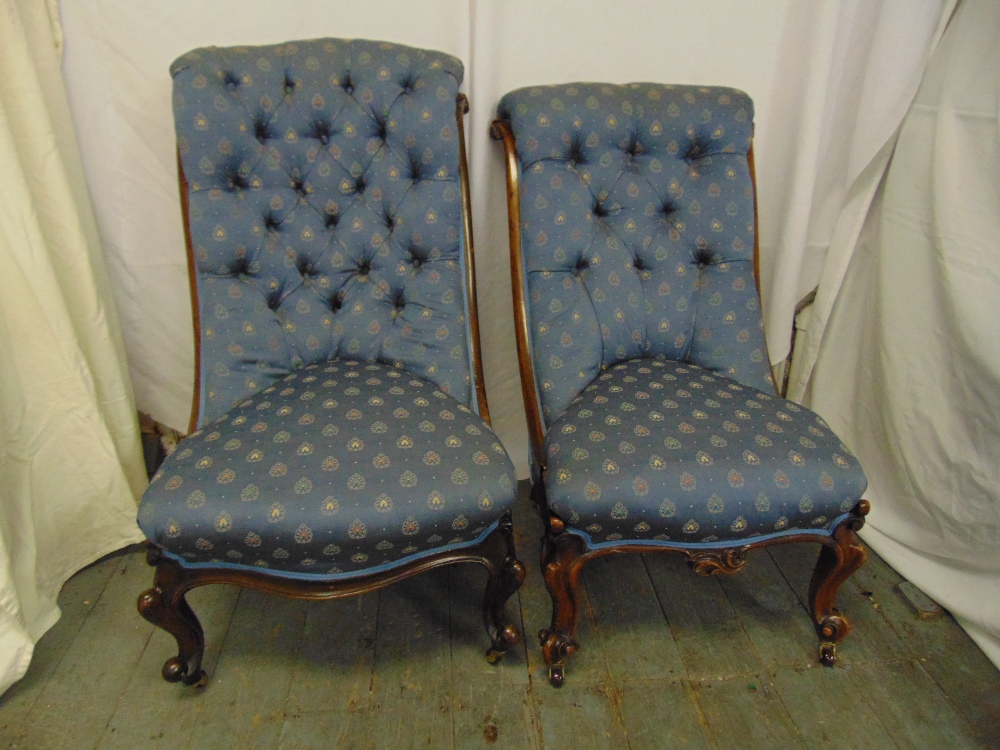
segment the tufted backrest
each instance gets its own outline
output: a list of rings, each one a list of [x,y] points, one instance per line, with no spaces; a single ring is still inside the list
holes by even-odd
[[[476,407],[473,391],[460,174],[460,129],[455,102],[464,71],[460,61],[446,54],[373,41],[320,39],[260,47],[206,48],[187,53],[172,64],[175,117],[200,330],[198,425],[222,414],[240,400],[305,365],[337,358],[385,362],[423,377],[463,403]]]
[[[753,129],[753,104],[744,92],[727,88],[638,83],[623,85],[582,83],[519,89],[501,98],[497,115],[513,135],[519,172],[520,241],[526,286],[530,345],[543,420],[550,425],[601,369],[627,359],[659,357],[696,364],[755,387],[773,391],[753,270],[755,241],[754,188],[747,160]]]

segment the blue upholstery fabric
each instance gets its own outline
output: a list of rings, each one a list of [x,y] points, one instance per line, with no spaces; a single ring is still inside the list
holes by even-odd
[[[550,426],[602,369],[621,361],[645,357],[661,357],[695,364],[760,389],[773,390],[763,337],[759,304],[752,270],[755,230],[752,186],[746,158],[753,128],[753,106],[747,95],[734,89],[640,83],[625,85],[582,83],[521,89],[503,96],[498,107],[499,117],[508,122],[516,138],[520,169],[522,236],[533,355],[544,420]]]
[[[186,563],[225,563],[328,577],[390,567],[418,555],[476,542],[513,503],[516,483],[513,466],[495,435],[475,413],[428,382],[383,364],[342,361],[305,367],[245,401],[222,418],[187,437],[165,463],[144,496],[138,522],[149,539]]]
[[[436,552],[474,544],[494,528],[515,500],[514,469],[500,442],[479,415],[473,387],[465,267],[456,98],[463,71],[460,61],[444,54],[377,42],[324,39],[261,47],[211,48],[192,51],[173,63],[175,121],[184,176],[200,323],[201,397],[198,429],[164,463],[141,502],[138,523],[151,541],[186,565],[227,565],[288,575],[331,579],[375,572]]]
[[[825,532],[857,503],[867,484],[857,460],[816,414],[798,405],[698,367],[662,359],[637,359],[617,364],[598,376],[546,433],[546,496],[550,508],[593,546],[632,541],[721,546],[762,537],[805,532]]]
[[[175,120],[181,161],[188,186],[189,215],[199,302],[202,369],[200,424],[227,412],[233,405],[306,364],[342,357],[378,361],[402,367],[432,382],[464,404],[470,404],[472,389],[469,361],[466,300],[464,295],[456,97],[463,73],[462,62],[445,54],[372,41],[322,39],[262,47],[206,48],[187,53],[173,64]]]

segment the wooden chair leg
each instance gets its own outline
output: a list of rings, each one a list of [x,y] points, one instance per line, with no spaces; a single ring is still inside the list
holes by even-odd
[[[170,682],[182,681],[185,685],[201,684],[205,678],[205,673],[201,666],[204,653],[204,632],[197,617],[183,596],[190,587],[186,585],[184,571],[178,563],[164,556],[158,548],[150,547],[147,553],[147,562],[156,568],[153,587],[139,595],[137,604],[140,614],[151,623],[165,630],[176,639],[179,654],[165,661],[162,672],[164,679]]]
[[[834,606],[839,588],[867,560],[867,551],[854,534],[863,526],[871,505],[862,499],[833,532],[833,545],[823,545],[810,583],[809,596],[811,613],[820,639],[819,654],[821,663],[827,666],[833,666],[836,660],[836,645],[848,635],[852,625]]]
[[[519,632],[515,625],[508,621],[505,615],[505,605],[508,600],[519,588],[524,580],[526,571],[523,565],[516,557],[511,517],[509,513],[500,520],[500,524],[489,540],[496,545],[497,549],[486,566],[489,573],[483,604],[483,614],[487,632],[492,643],[486,654],[487,660],[492,664],[498,663],[508,648],[520,642]]]
[[[553,515],[548,521],[548,527],[542,541],[541,565],[545,582],[553,604],[553,614],[550,628],[539,631],[539,639],[549,672],[550,683],[556,687],[561,687],[564,681],[564,669],[566,657],[575,653],[579,646],[575,640],[578,624],[578,585],[586,548],[582,538],[574,534],[566,533],[563,521]]]

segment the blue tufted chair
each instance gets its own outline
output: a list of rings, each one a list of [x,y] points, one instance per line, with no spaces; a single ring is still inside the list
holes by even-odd
[[[582,83],[521,89],[502,97],[491,133],[504,143],[507,160],[509,226],[520,366],[533,453],[533,496],[548,512],[542,554],[543,574],[553,601],[552,624],[539,635],[553,685],[563,684],[565,658],[577,648],[577,583],[584,563],[606,553],[669,551],[685,554],[697,574],[735,573],[752,547],[795,541],[822,544],[810,591],[811,613],[820,636],[820,659],[829,665],[851,625],[833,607],[838,587],[865,561],[866,552],[854,537],[869,507],[860,497],[867,484],[858,462],[817,414],[776,396],[764,342],[755,267],[757,245],[751,147],[753,112],[751,99],[736,89],[639,83],[627,85]]]
[[[138,521],[149,540],[155,583],[137,602],[142,615],[174,636],[180,650],[162,668],[165,679],[192,684],[202,680],[203,630],[184,597],[189,589],[211,583],[238,584],[301,598],[328,599],[372,590],[443,564],[478,561],[489,571],[483,606],[492,663],[519,637],[504,614],[504,604],[524,579],[524,568],[514,555],[510,511],[516,493],[513,465],[489,424],[480,362],[463,124],[462,63],[447,54],[376,42],[321,39],[260,47],[208,48],[188,52],[173,63],[174,109],[198,338],[198,385],[192,432],[163,464],[141,502]]]

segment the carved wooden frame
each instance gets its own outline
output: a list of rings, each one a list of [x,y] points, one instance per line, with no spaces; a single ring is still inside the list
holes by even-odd
[[[209,584],[231,584],[300,599],[329,600],[374,591],[441,566],[466,562],[480,563],[487,569],[488,577],[483,600],[483,619],[491,644],[485,655],[491,664],[499,662],[506,650],[520,641],[518,629],[505,615],[505,604],[524,582],[525,568],[516,556],[510,511],[500,518],[496,528],[477,544],[459,548],[444,549],[382,572],[340,579],[302,578],[227,566],[186,566],[152,543],[148,543],[147,562],[155,568],[153,586],[142,593],[137,600],[138,611],[145,619],[170,633],[177,642],[178,655],[166,659],[162,672],[165,681],[204,685],[206,676],[202,666],[205,642],[203,630],[197,617],[185,598],[187,591]],[[475,396],[479,414],[489,424],[490,420],[484,385],[475,288],[475,272],[468,170],[463,119],[469,110],[469,101],[463,93],[456,98],[456,115],[459,137],[459,163],[469,324],[472,375],[475,382]],[[179,175],[195,324],[196,362],[201,359],[193,248],[189,227],[186,181],[178,160]],[[197,372],[191,430],[195,427],[198,410],[200,379]]]
[[[530,330],[525,293],[526,280],[521,244],[519,169],[513,132],[506,122],[497,118],[490,125],[490,137],[503,143],[505,157],[510,257],[518,360],[532,456],[534,464],[532,498],[547,523],[542,541],[541,562],[543,576],[553,604],[551,626],[538,633],[552,686],[563,685],[566,658],[579,648],[576,638],[579,614],[577,596],[580,573],[586,562],[608,554],[670,552],[685,555],[693,571],[699,575],[732,574],[743,568],[749,550],[778,544],[809,542],[821,544],[821,551],[809,587],[809,609],[820,640],[819,657],[823,665],[832,666],[836,659],[836,646],[851,630],[850,622],[834,606],[838,589],[867,559],[867,551],[854,534],[863,526],[871,505],[862,499],[828,535],[794,534],[724,547],[698,548],[629,542],[607,547],[589,548],[584,537],[566,530],[566,522],[548,509],[545,499],[544,480],[546,460],[543,448],[545,434],[531,352]],[[748,154],[748,165],[753,191],[755,226],[757,217],[755,166],[752,145]],[[755,233],[753,270],[759,298],[759,242]]]

